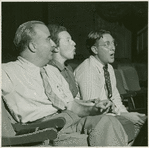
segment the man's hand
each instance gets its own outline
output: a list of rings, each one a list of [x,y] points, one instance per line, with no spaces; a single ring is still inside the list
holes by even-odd
[[[143,118],[144,117],[145,119],[146,115],[144,114],[143,114],[136,112],[130,112],[126,113],[121,113],[121,116],[123,116],[127,119],[134,123],[134,124],[142,126],[143,125],[145,121],[142,119],[141,120],[141,116]]]
[[[90,101],[78,100],[76,100],[74,98],[74,100],[68,103],[67,106],[67,110],[69,110],[73,112],[79,116],[81,117],[85,117],[85,116],[98,114],[98,108],[97,108],[93,105],[96,104]]]
[[[104,113],[102,114],[108,113],[111,108],[113,110],[114,109],[114,105],[113,102],[112,102],[109,100],[95,100],[95,107],[99,108],[100,112]]]
[[[67,103],[67,110],[71,110],[71,109],[73,105],[73,101],[71,101]]]
[[[78,116],[82,117],[90,115],[97,115],[104,114],[108,112],[109,112],[110,109],[113,109],[114,104],[109,100],[104,100],[100,101],[99,99],[89,100],[88,101],[82,100],[75,100],[74,98],[74,100],[68,103],[67,106],[67,110],[70,110],[78,115]]]

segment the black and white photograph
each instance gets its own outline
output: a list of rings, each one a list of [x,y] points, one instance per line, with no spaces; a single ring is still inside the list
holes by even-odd
[[[102,147],[133,147],[137,146],[142,147],[148,147],[148,1],[47,1],[7,1],[3,0],[1,3],[1,100],[1,147]]]

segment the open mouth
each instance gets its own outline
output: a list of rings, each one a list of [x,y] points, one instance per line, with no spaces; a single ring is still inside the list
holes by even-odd
[[[110,54],[110,57],[113,58],[114,58],[114,53]]]
[[[76,48],[75,47],[73,51],[74,51],[75,54],[76,52]]]
[[[114,53],[113,53],[111,54],[110,55],[110,56],[114,56]]]
[[[74,54],[76,54],[76,51],[74,49]]]

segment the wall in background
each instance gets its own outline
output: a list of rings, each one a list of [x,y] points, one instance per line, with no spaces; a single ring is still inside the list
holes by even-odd
[[[116,58],[127,58],[131,59],[131,31],[125,28],[125,26],[121,24],[116,23],[118,22],[111,23],[102,19],[99,15],[94,12],[94,4],[86,3],[48,3],[48,19],[49,23],[56,23],[64,25],[69,31],[77,45],[76,44],[77,50],[77,54],[80,58],[80,55],[84,57],[85,58],[89,56],[89,52],[86,49],[86,48],[85,44],[88,33],[94,29],[104,29],[112,31],[114,33],[118,43],[118,46],[116,50]]]
[[[148,46],[148,39],[147,41],[148,37],[148,26],[145,26],[145,27],[137,32],[137,53],[141,52],[142,50],[146,50],[146,49]]]
[[[27,21],[34,20],[40,20],[44,22],[46,22],[47,18],[46,6],[45,3],[43,3],[37,2],[39,3],[33,2],[2,2],[2,40],[1,45],[2,43],[2,62],[6,62],[17,59],[16,58],[17,54],[15,51],[15,48],[13,42],[16,30],[17,30],[18,26]]]
[[[115,57],[118,58],[127,58],[131,60],[131,40],[132,42],[131,35],[132,35],[131,31],[126,28],[123,24],[119,24],[118,22],[110,22],[106,21],[103,19],[97,14],[94,16],[96,16],[95,18],[96,22],[95,25],[97,29],[102,29],[109,30],[113,34],[116,41],[117,41],[118,45],[116,49]]]
[[[137,30],[132,28],[136,26],[140,26],[141,29],[144,23],[140,25],[143,21],[139,21],[139,24],[136,22],[137,18],[140,20],[141,16],[134,15],[135,21],[131,21],[128,16],[126,16],[124,25],[122,21],[110,22],[100,16],[101,12],[95,10],[101,6],[103,9],[107,5],[98,5],[102,2],[2,2],[2,61],[5,62],[12,60],[16,55],[13,44],[13,40],[15,32],[18,26],[24,22],[31,20],[40,20],[46,23],[46,24],[51,23],[58,23],[65,26],[68,30],[72,36],[73,40],[78,44],[76,46],[77,50],[77,54],[76,58],[85,58],[89,56],[89,52],[86,49],[85,43],[87,35],[90,31],[94,29],[101,28],[113,31],[118,42],[118,46],[116,50],[116,58],[127,58],[131,59],[137,55]],[[147,13],[142,11],[149,7],[145,7],[143,10],[144,6],[140,8],[142,9],[138,9],[141,3],[137,3],[137,8],[135,4],[135,10],[137,10],[139,14],[146,14]],[[115,10],[115,5],[113,5],[112,11]],[[148,34],[147,35],[147,31],[144,37],[147,38]],[[128,25],[128,24],[136,24],[132,26]],[[110,10],[111,6],[107,6]],[[108,12],[106,8],[104,11]],[[116,4],[118,3],[113,3]],[[118,9],[118,4],[117,7]],[[116,14],[118,13],[113,13]],[[134,13],[129,13],[132,14]],[[127,21],[127,25],[126,24]]]
[[[67,2],[69,3],[57,3],[51,4],[53,3],[48,3],[48,19],[49,23],[57,23],[63,25],[67,28],[73,39],[76,43],[76,50],[78,55],[82,54],[85,57],[89,55],[89,52],[86,50],[85,43],[87,35],[94,27],[93,18],[93,13],[91,7],[89,3],[73,3]]]

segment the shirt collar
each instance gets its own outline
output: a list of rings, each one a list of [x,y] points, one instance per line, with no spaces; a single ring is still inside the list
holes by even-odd
[[[37,66],[27,60],[20,56],[17,57],[17,58],[21,66],[22,64],[23,66],[23,68],[30,71],[40,71],[40,67]]]
[[[55,60],[53,60],[49,63],[52,65],[56,67],[61,71],[62,71],[68,67],[64,66],[59,62]]]
[[[95,65],[101,68],[102,70],[103,68],[105,65],[104,65],[99,61],[92,55],[89,57],[94,61]],[[107,66],[109,65],[108,63]],[[107,67],[107,69],[108,69],[108,68]]]

